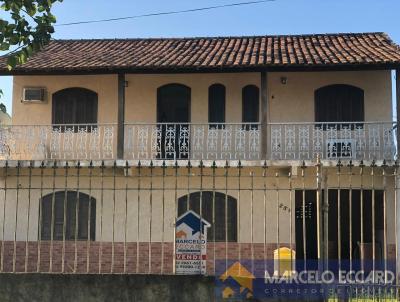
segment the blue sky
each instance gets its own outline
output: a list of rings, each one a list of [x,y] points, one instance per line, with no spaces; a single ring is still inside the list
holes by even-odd
[[[400,44],[400,24],[399,20],[400,0],[275,0],[274,2],[206,11],[104,23],[63,27],[57,27],[53,38],[119,38],[142,37],[170,37],[205,36],[284,34],[319,33],[383,31],[387,33],[396,43]],[[55,5],[54,10],[58,23],[136,15],[163,11],[180,10],[208,6],[240,2],[245,0],[204,0],[200,1],[182,0],[157,0],[147,1],[125,0],[64,0],[64,2]],[[0,77],[0,88],[4,91],[3,101],[10,112],[11,104],[12,81],[10,77]]]

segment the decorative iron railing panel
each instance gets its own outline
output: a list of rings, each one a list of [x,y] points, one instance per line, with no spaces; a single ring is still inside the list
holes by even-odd
[[[238,160],[314,160],[318,158],[330,160],[344,159],[359,160],[392,160],[397,158],[396,143],[397,128],[394,122],[381,122],[349,123],[272,123],[263,128],[261,124],[244,124],[236,123],[214,124],[179,123],[133,124],[125,124],[124,135],[124,159],[131,160]],[[116,159],[117,139],[117,126],[113,124],[95,124],[91,125],[25,125],[0,126],[0,159],[9,160],[101,160]]]
[[[0,158],[8,160],[44,160],[48,159],[71,160],[94,160],[115,159],[116,133],[116,126],[111,124],[105,125],[99,124],[65,125],[24,125],[0,126]]]
[[[358,123],[350,122],[342,123],[274,123],[270,124],[270,149],[271,159],[286,160],[308,160],[317,158],[334,160],[338,159],[363,160],[393,160],[396,156],[396,145],[395,143],[397,130],[396,123],[392,122],[362,122]]]
[[[251,160],[262,159],[261,150],[261,124],[235,124],[227,123],[223,124],[165,123],[160,123],[156,124],[127,124],[125,127],[125,159],[171,159],[175,160],[184,159],[215,160]]]

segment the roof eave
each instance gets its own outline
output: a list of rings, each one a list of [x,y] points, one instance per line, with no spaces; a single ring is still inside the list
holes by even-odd
[[[303,72],[326,71],[340,71],[389,70],[400,69],[400,63],[394,63],[368,64],[341,64],[319,65],[312,64],[308,65],[301,64],[295,65],[260,65],[256,66],[206,67],[154,67],[139,68],[135,67],[115,68],[111,67],[105,68],[79,68],[70,69],[62,68],[58,69],[54,68],[50,69],[42,69],[16,68],[10,71],[6,69],[0,69],[0,76],[35,75],[84,75],[130,73],[133,74],[163,74],[186,73],[221,73],[244,72],[259,72],[263,71],[274,72]]]

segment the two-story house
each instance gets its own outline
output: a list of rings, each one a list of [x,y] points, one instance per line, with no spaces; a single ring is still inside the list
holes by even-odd
[[[0,180],[0,232],[1,244],[0,271],[7,272],[99,273],[139,273],[172,274],[177,272],[176,240],[187,235],[183,230],[175,232],[176,219],[191,209],[209,223],[205,256],[205,273],[215,275],[217,260],[228,264],[233,260],[250,261],[253,270],[276,269],[258,264],[278,259],[289,250],[290,260],[306,261],[333,259],[340,261],[367,260],[387,264],[398,259],[397,186],[397,122],[393,117],[392,86],[400,87],[400,49],[383,33],[164,39],[55,40],[23,64],[8,72],[4,59],[0,65],[1,74],[14,75],[12,125],[0,128],[1,175]],[[393,83],[392,71],[397,69],[397,81]]]

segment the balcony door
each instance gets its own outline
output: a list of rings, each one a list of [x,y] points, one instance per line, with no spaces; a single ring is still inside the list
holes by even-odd
[[[351,159],[356,157],[356,150],[360,150],[361,146],[353,139],[355,135],[355,130],[362,130],[364,126],[364,91],[360,88],[349,85],[339,84],[319,88],[315,92],[315,120],[317,129],[324,130],[326,152],[325,153],[326,157],[331,159],[344,158]]]
[[[157,95],[157,118],[158,128],[161,132],[161,136],[158,140],[158,148],[159,146],[158,158],[163,159],[187,159],[189,156],[189,132],[190,113],[191,89],[185,85],[177,84],[169,84],[158,88]]]

